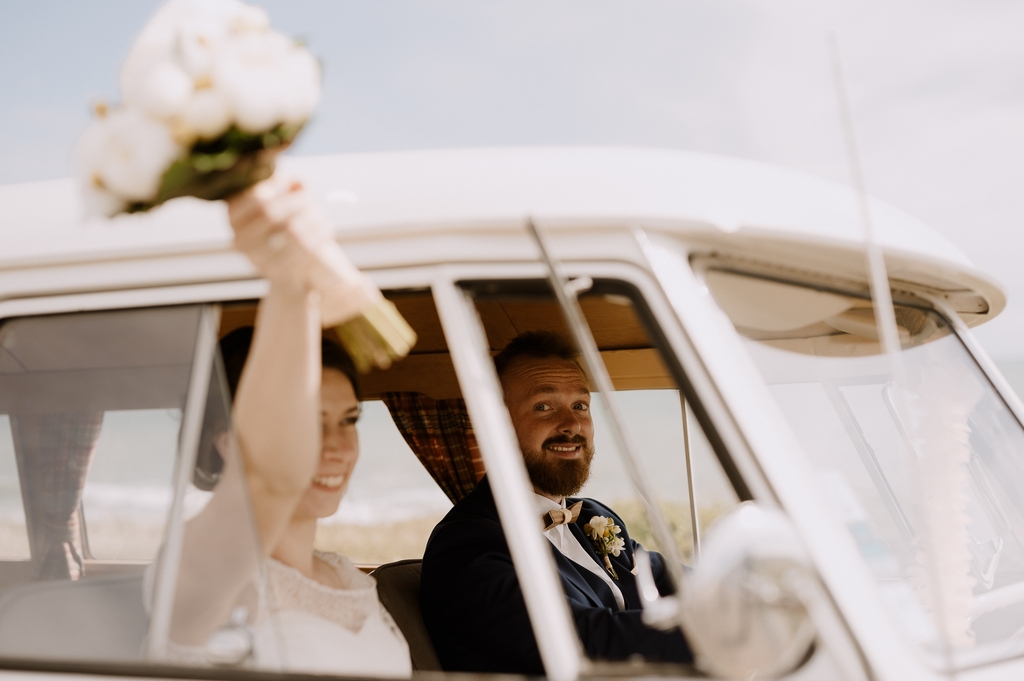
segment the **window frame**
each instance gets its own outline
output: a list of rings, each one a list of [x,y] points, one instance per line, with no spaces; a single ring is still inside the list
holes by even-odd
[[[913,652],[896,640],[896,633],[884,613],[880,599],[863,598],[864,589],[873,589],[869,572],[850,565],[858,554],[851,540],[837,534],[841,528],[827,513],[824,501],[815,488],[809,467],[795,453],[800,452],[799,441],[787,424],[730,319],[714,301],[702,275],[720,254],[684,239],[652,228],[649,232],[640,225],[633,234],[666,305],[667,315],[679,328],[681,339],[677,353],[682,360],[691,359],[699,381],[706,381],[705,399],[730,446],[729,452],[746,477],[757,503],[782,509],[804,540],[826,595],[813,614],[818,632],[836,667],[856,678],[871,678],[879,659],[904,672],[920,668]],[[807,664],[815,664],[821,654],[815,654]]]
[[[563,263],[568,276],[587,276],[619,281],[634,288],[638,296],[633,300],[662,356],[729,475],[749,486],[744,496],[774,502],[776,498],[756,457],[703,355],[673,297],[667,293],[655,273],[625,261],[582,260]],[[199,303],[212,305],[264,297],[269,285],[261,279],[8,299],[0,301],[0,319],[46,314]],[[469,280],[521,279],[544,280],[547,275],[543,265],[534,261],[508,264],[484,263],[443,264],[371,270],[366,272],[381,289],[428,289],[434,297],[447,336],[451,315],[442,310],[441,290],[453,297],[465,296],[458,282]],[[170,678],[277,679],[300,674],[234,669],[218,670],[148,663],[88,663],[47,660],[0,660],[0,669]],[[466,362],[469,354],[450,346],[453,362]],[[600,669],[580,667],[574,676],[593,676]],[[469,393],[479,392],[479,387],[458,377]],[[473,353],[480,364],[479,348]],[[488,371],[494,372],[488,360]]]
[[[755,498],[741,470],[732,457],[733,451],[727,441],[740,439],[729,420],[722,424],[723,415],[728,414],[707,373],[660,287],[645,270],[629,263],[618,261],[574,261],[561,264],[564,273],[570,277],[586,277],[621,286],[633,304],[636,312],[698,422],[705,432],[718,459],[741,501]],[[548,270],[540,263],[490,264],[482,271],[475,267],[445,267],[445,275],[438,278],[432,288],[446,335],[450,324],[449,348],[461,383],[501,394],[480,321],[473,304],[472,294],[492,286],[521,284],[528,287],[544,286],[548,281]],[[474,413],[474,406],[468,398],[467,405],[476,425],[482,453],[489,468],[488,449],[494,459],[496,450],[506,452],[510,438],[518,467],[524,469],[505,405],[476,405],[478,413]],[[608,665],[592,663],[583,656],[577,639],[576,644],[583,677],[592,676]],[[505,514],[499,505],[499,516],[516,517],[528,511],[517,504]],[[464,380],[455,355],[468,354]],[[459,339],[470,323],[474,326],[469,340]],[[438,298],[439,290],[446,290],[448,299],[443,304]],[[723,438],[722,426],[732,431]],[[531,619],[544,621],[531,611]],[[544,555],[545,562],[552,563],[550,556]],[[705,405],[708,399],[713,403],[711,409]],[[513,549],[513,561],[520,567]],[[494,439],[485,436],[500,433]],[[558,661],[567,666],[572,662]]]
[[[1024,429],[1024,401],[1016,394],[948,299],[934,292],[903,289],[893,289],[892,294],[894,304],[921,309],[939,316],[979,370],[983,379],[987,381],[1018,424]],[[773,267],[769,264],[751,260],[737,261],[727,256],[716,254],[699,254],[689,258],[694,273],[705,288],[704,275],[709,271],[719,271],[820,291],[871,301],[871,294],[851,280],[840,280],[806,271],[794,272]],[[994,648],[981,651],[955,651],[952,658],[953,669],[960,674],[1001,664],[1024,664],[1024,653],[1003,654]],[[941,655],[926,654],[907,644],[903,646],[920,665],[932,671],[942,671],[947,662]],[[879,615],[892,624],[892,616],[888,607],[881,607]],[[862,436],[851,436],[851,444],[859,449],[864,444]],[[742,336],[729,321],[729,332],[738,341]],[[903,633],[894,629],[893,636],[903,639]],[[785,429],[790,427],[782,420]],[[865,469],[870,471],[866,462]]]

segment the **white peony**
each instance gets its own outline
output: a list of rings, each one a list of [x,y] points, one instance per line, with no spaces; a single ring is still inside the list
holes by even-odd
[[[99,173],[99,166],[107,147],[111,128],[104,114],[93,121],[76,143],[73,159],[75,171],[80,181],[85,212],[87,216],[102,215],[111,217],[125,208],[125,201],[117,197],[107,189]]]
[[[76,167],[84,185],[84,198],[91,213],[114,214],[133,202],[155,201],[164,174],[175,160],[183,157],[196,140],[211,141],[223,136],[233,125],[256,136],[283,124],[302,125],[312,113],[320,96],[320,65],[306,49],[272,28],[265,11],[236,0],[168,0],[158,9],[136,37],[121,67],[122,108],[99,117],[86,133],[76,149]]]
[[[181,114],[195,90],[194,80],[175,62],[168,60],[155,63],[133,84],[132,89],[123,91],[125,102],[128,106],[137,107],[151,117],[165,120]]]
[[[150,106],[148,99],[151,90],[148,84],[153,70],[161,64],[170,63],[181,68],[178,59],[178,40],[181,27],[200,20],[204,13],[202,0],[170,0],[160,6],[136,37],[122,63],[119,79],[123,104],[148,110]]]
[[[264,10],[237,2],[230,2],[218,12],[215,4],[210,6],[203,19],[181,24],[178,28],[178,57],[183,67],[196,79],[205,79],[210,77],[217,54],[222,45],[233,36],[253,32],[268,32],[270,28],[269,18]]]
[[[207,140],[213,140],[228,130],[232,123],[231,111],[225,98],[218,92],[211,88],[206,88],[195,91],[185,105],[179,117],[178,126],[180,141],[187,142],[196,138]]]
[[[193,25],[185,26],[180,29],[177,40],[177,56],[182,66],[192,77],[198,81],[209,79],[216,57],[217,52],[226,40],[228,36],[228,29],[226,23],[206,20]]]
[[[262,9],[249,6],[237,0],[171,0],[160,7],[136,38],[122,65],[120,82],[124,104],[142,109],[149,115],[166,120],[181,115],[188,105],[189,96],[208,81],[219,50],[232,36],[269,30],[269,19]]]
[[[100,216],[107,217],[112,217],[125,210],[127,206],[126,202],[106,190],[91,183],[86,182],[81,185],[81,196],[86,217]]]
[[[252,133],[264,132],[282,123],[294,124],[304,122],[311,114],[319,100],[320,88],[319,64],[306,49],[275,30],[261,33],[253,32],[235,36],[222,47],[212,74],[213,87],[224,95],[233,113],[237,126],[244,131]]]
[[[156,197],[164,172],[185,151],[175,141],[167,127],[134,109],[124,108],[109,113],[95,120],[80,140],[76,149],[75,162],[79,175],[94,194],[86,199],[93,204],[102,205],[105,200],[104,193],[110,194],[124,202],[149,201]]]

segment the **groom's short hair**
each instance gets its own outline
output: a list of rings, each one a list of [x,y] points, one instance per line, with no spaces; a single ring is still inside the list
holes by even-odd
[[[499,379],[503,377],[509,366],[521,358],[545,359],[554,358],[570,361],[577,362],[578,353],[576,347],[560,335],[547,331],[531,331],[520,334],[507,344],[494,358],[494,363]]]

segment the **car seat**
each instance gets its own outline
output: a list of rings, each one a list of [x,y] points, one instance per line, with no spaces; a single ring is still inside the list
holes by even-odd
[[[142,573],[135,574],[107,576],[70,581],[65,580],[37,582],[16,587],[0,599],[0,656],[35,658],[114,661],[140,660],[149,623],[143,600]]]
[[[413,668],[417,670],[441,670],[440,664],[422,617],[420,602],[420,592],[421,560],[413,559],[394,562],[382,565],[370,574],[377,580],[377,591],[381,602],[391,615],[402,632],[408,644]]]

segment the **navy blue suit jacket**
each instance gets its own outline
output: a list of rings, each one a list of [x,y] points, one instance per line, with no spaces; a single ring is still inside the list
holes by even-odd
[[[422,564],[421,601],[424,620],[444,669],[454,671],[543,674],[543,666],[489,484],[485,476],[474,491],[457,504],[435,528],[427,544]],[[609,508],[591,499],[585,499],[578,521],[568,527],[597,563],[603,565],[591,540],[584,535],[583,527],[594,514],[610,517],[623,529],[620,535],[627,548],[612,559],[626,608],[618,610],[612,591],[602,579],[584,567],[576,565],[555,548],[551,548],[581,642],[591,659],[623,660],[639,654],[649,661],[692,663],[692,654],[680,631],[663,632],[647,628],[641,621],[641,605],[633,570],[633,552],[639,544],[631,539],[622,520]],[[669,592],[669,580],[661,554],[651,553],[653,572],[661,592]],[[532,516],[523,522],[541,522]]]

